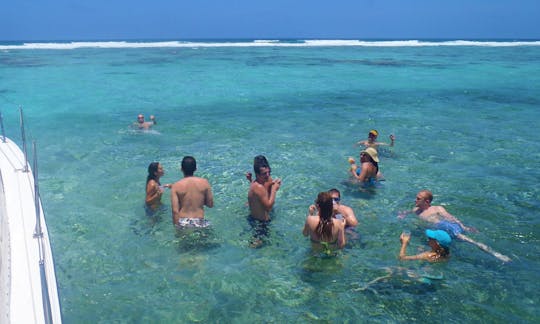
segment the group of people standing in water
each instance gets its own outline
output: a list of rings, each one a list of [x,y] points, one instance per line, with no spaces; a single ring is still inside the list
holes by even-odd
[[[159,162],[152,162],[148,167],[145,206],[150,212],[159,208],[165,188],[170,188],[171,207],[173,224],[179,230],[196,227],[206,227],[210,224],[204,217],[204,207],[213,208],[213,196],[211,186],[206,179],[195,176],[196,160],[189,155],[182,159],[181,170],[184,177],[173,184],[161,185],[160,179],[164,174],[163,168]],[[434,227],[425,231],[431,251],[407,256],[406,251],[410,238],[410,233],[403,232],[400,237],[401,245],[398,257],[402,260],[424,260],[432,262],[446,260],[450,256],[449,247],[453,238],[473,244],[504,262],[510,262],[510,258],[494,251],[485,244],[477,242],[462,233],[467,232],[478,232],[474,228],[466,226],[442,207],[431,205],[434,196],[429,190],[421,190],[416,197],[415,206],[412,210],[400,213],[397,217],[402,218],[411,212]],[[318,194],[314,204],[309,206],[302,234],[309,237],[314,251],[332,253],[346,245],[348,236],[355,235],[354,228],[358,223],[353,209],[342,204],[339,190],[334,188]],[[254,176],[250,171],[245,176],[249,182],[248,201],[250,212],[248,219],[254,230],[254,236],[250,243],[252,247],[260,247],[268,233],[268,224],[270,220],[270,212],[275,204],[277,191],[281,188],[281,179],[272,179],[271,168],[265,156],[259,155],[254,158],[253,165]],[[370,130],[368,139],[355,144],[365,146],[360,153],[360,165],[356,165],[354,158],[349,158],[351,179],[363,186],[374,185],[383,178],[379,168],[378,146],[394,146],[395,136],[390,134],[390,143],[377,142],[378,131]]]

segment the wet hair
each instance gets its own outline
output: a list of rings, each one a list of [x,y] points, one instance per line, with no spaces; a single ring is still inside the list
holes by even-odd
[[[449,248],[441,246],[438,242],[438,241],[434,240],[437,242],[438,249],[437,247],[434,251],[438,255],[433,259],[437,260],[443,258],[448,258],[450,254]]]
[[[336,193],[340,196],[338,197],[341,197],[340,191],[338,189],[334,188],[333,188],[329,190],[328,189],[328,193],[333,194],[331,193]]]
[[[448,257],[450,253],[449,248],[440,246],[440,250],[437,251],[438,254],[442,257]]]
[[[148,167],[148,174],[146,182],[147,185],[150,180],[153,180],[157,182],[159,184],[158,178],[157,178],[155,174],[158,170],[159,164],[159,162],[151,162]]]
[[[424,199],[430,203],[431,203],[433,199],[433,195],[431,191],[427,190],[421,190],[419,193],[423,194],[425,197]]]
[[[253,166],[255,174],[260,174],[260,169],[261,167],[265,167],[271,169],[267,160],[265,156],[263,155],[259,155],[254,158]]]
[[[185,156],[182,161],[181,166],[182,172],[183,172],[185,176],[192,176],[194,173],[196,169],[196,161],[194,157],[190,156]]]
[[[319,217],[320,219],[316,229],[316,233],[319,234],[322,239],[331,240],[332,236],[333,222],[332,215],[333,217],[333,202],[331,194],[328,192],[320,192],[317,198],[316,203],[319,208]]]

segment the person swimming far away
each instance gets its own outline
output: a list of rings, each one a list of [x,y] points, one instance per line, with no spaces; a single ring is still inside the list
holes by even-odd
[[[359,141],[355,144],[357,146],[362,145],[367,148],[372,147],[376,149],[380,146],[394,146],[395,139],[395,135],[391,134],[389,137],[391,142],[389,144],[384,142],[377,142],[377,138],[379,134],[377,130],[373,129],[369,131],[367,140],[363,140]]]
[[[136,128],[140,129],[144,129],[146,130],[157,124],[154,114],[150,116],[150,121],[145,121],[145,118],[143,114],[139,114],[137,117],[137,121],[133,123],[133,127]]]

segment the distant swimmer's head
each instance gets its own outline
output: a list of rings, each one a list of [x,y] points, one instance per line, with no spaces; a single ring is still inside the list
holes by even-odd
[[[369,147],[367,148],[361,152],[361,155],[364,154],[368,155],[373,161],[379,163],[378,153],[376,149],[372,147]]]
[[[144,117],[144,115],[140,114],[137,116],[137,119],[138,123],[142,124],[143,123],[145,122]]]
[[[426,235],[429,239],[436,240],[439,245],[445,248],[449,247],[452,241],[451,237],[448,233],[442,230],[429,230],[429,229],[425,231]]]
[[[376,138],[378,135],[378,131],[374,129],[373,129],[368,133],[368,137],[372,138]]]
[[[181,166],[182,172],[183,172],[185,176],[192,176],[194,173],[196,169],[196,161],[194,157],[190,156],[185,156],[182,161]]]

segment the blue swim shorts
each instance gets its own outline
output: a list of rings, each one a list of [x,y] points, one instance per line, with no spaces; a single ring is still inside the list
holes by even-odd
[[[448,221],[443,220],[436,224],[436,229],[446,231],[452,238],[456,238],[455,237],[463,232],[463,230],[459,224]]]

